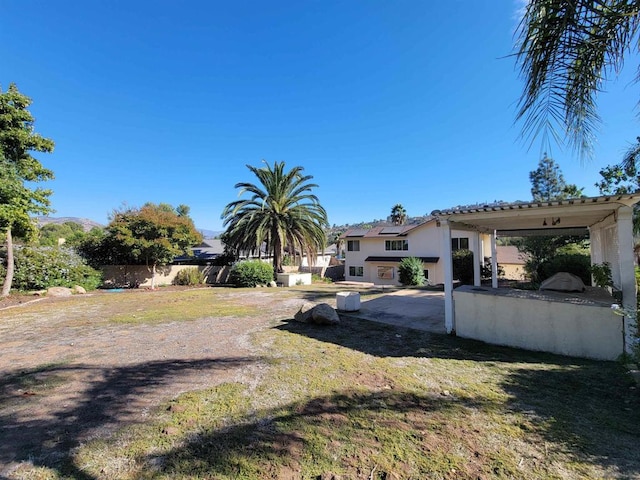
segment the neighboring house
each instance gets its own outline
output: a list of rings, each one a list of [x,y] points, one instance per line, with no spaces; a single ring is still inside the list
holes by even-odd
[[[224,254],[224,245],[221,239],[204,239],[202,243],[192,248],[192,256],[181,256],[175,258],[173,264],[186,264],[190,263],[203,264],[213,261]],[[335,244],[322,251],[318,252],[314,262],[311,266],[316,267],[326,267],[330,265],[331,258],[335,255]],[[241,260],[250,259],[259,259],[268,262],[272,261],[271,255],[266,252],[266,244],[263,243],[260,249],[260,253],[256,252],[241,252],[239,257]],[[302,267],[308,267],[309,263],[306,255],[302,255]],[[296,255],[296,262],[300,262],[300,257]]]
[[[306,255],[303,255],[301,261],[301,267],[327,267],[331,265],[331,260],[336,254],[336,245],[332,244],[324,249],[324,251],[318,251],[316,257],[312,263],[312,265],[309,265],[309,260]]]
[[[224,255],[224,245],[220,239],[204,239],[200,244],[192,248],[192,257],[185,256],[175,257],[173,264],[181,264],[194,262],[200,264],[213,261],[218,257]]]
[[[504,272],[502,278],[510,280],[527,280],[527,275],[524,268],[526,261],[525,253],[520,252],[516,246],[496,246],[497,254],[497,262]]]
[[[443,252],[442,243],[444,237],[438,223],[434,218],[423,223],[415,225],[376,227],[368,230],[358,229],[350,229],[341,236],[345,246],[345,280],[352,281],[369,282],[382,285],[399,285],[398,267],[401,260],[406,257],[417,257],[422,259],[425,276],[430,284],[439,284],[444,282],[444,275],[442,258]],[[478,247],[474,248],[472,231],[452,230],[451,247],[453,251],[460,249],[479,250],[482,259],[490,256],[490,243],[487,235],[481,234]]]

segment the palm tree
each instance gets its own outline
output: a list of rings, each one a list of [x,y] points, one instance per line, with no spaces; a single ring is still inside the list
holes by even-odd
[[[282,272],[282,262],[285,247],[305,252],[311,260],[315,257],[319,248],[324,248],[325,236],[324,228],[329,226],[326,212],[315,195],[309,192],[318,185],[307,182],[314,177],[302,174],[304,167],[297,166],[285,173],[285,162],[275,162],[273,168],[265,161],[265,167],[258,168],[247,165],[250,171],[255,174],[261,185],[249,183],[236,183],[235,188],[240,188],[240,197],[246,192],[252,194],[250,198],[237,200],[228,204],[223,211],[224,226],[228,226],[226,240],[232,248],[241,251],[259,251],[264,243],[272,255],[275,272]]]
[[[404,208],[401,204],[396,204],[391,211],[391,219],[394,225],[402,225],[406,222],[407,218],[406,210]]]
[[[596,107],[596,94],[602,90],[604,81],[621,71],[625,55],[633,50],[639,52],[638,31],[640,24],[640,3],[636,0],[529,0],[519,27],[517,50],[516,54],[525,83],[525,88],[520,100],[518,118],[524,120],[523,135],[533,139],[541,132],[547,141],[549,134],[559,141],[565,135],[580,155],[591,154],[599,118]],[[558,126],[564,131],[564,135],[559,134]]]

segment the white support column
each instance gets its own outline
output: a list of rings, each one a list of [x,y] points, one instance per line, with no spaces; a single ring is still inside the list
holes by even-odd
[[[496,243],[497,237],[496,232],[494,229],[491,234],[491,261],[492,283],[492,288],[498,288],[498,274],[497,251]]]
[[[623,303],[625,310],[636,311],[636,294],[637,296],[634,267],[633,242],[633,225],[632,218],[633,208],[624,206],[619,208],[617,217],[618,255]],[[637,325],[634,325],[634,319],[625,317],[624,322],[625,348],[627,353],[631,353],[631,346],[638,340],[635,336]]]
[[[447,333],[452,333],[455,329],[455,324],[453,298],[453,272],[452,259],[451,236],[451,231],[449,223],[445,220],[441,220],[440,224],[442,231],[441,242],[442,240],[442,256],[444,280],[445,320],[445,328]]]
[[[481,249],[480,244],[479,232],[472,232],[471,241],[471,249],[473,253],[474,262],[473,264],[474,282],[474,286],[481,286],[481,270],[480,266],[482,262],[483,258]]]

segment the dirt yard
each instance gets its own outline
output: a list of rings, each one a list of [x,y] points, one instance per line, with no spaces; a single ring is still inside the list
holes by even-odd
[[[259,310],[262,315],[223,315],[197,317],[190,321],[175,321],[114,323],[105,319],[117,318],[123,310],[138,310],[165,297],[173,304],[167,307],[187,310],[188,306],[177,305],[173,289],[163,289],[155,292],[133,291],[118,293],[99,293],[89,296],[31,301],[26,297],[6,303],[0,313],[0,344],[2,348],[0,359],[0,438],[0,478],[21,462],[48,463],[74,446],[127,424],[143,421],[151,408],[183,392],[195,390],[229,381],[248,383],[256,381],[263,366],[251,347],[249,336],[259,329],[266,328],[274,318],[292,316],[299,300],[276,297],[267,290],[225,292],[223,298],[236,301],[240,296],[244,307]],[[106,304],[104,295],[113,297]]]

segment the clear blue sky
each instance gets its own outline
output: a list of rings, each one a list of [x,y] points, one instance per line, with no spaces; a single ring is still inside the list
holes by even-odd
[[[55,172],[52,201],[56,216],[81,216],[106,224],[110,211],[123,205],[138,206],[148,201],[190,205],[197,227],[220,230],[223,205],[238,198],[234,183],[255,180],[245,166],[283,160],[290,166],[302,165],[320,186],[316,193],[327,210],[332,225],[387,217],[394,203],[402,203],[411,217],[456,205],[499,200],[512,201],[530,199],[529,175],[544,152],[538,142],[530,149],[519,138],[520,126],[513,123],[521,86],[512,54],[519,0],[422,1],[160,1],[0,0],[0,84],[4,91],[11,81],[32,98],[37,131],[56,141],[55,153],[38,157]],[[632,67],[599,98],[603,122],[594,160],[586,163],[556,145],[548,154],[558,162],[567,180],[595,196],[599,168],[616,162],[640,132],[635,106],[640,96]]]

